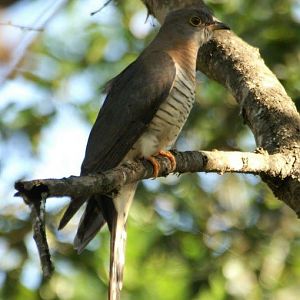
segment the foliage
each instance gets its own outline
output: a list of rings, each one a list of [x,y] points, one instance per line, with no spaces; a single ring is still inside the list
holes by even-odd
[[[48,281],[43,281],[40,275],[39,262],[32,239],[29,209],[18,199],[13,199],[13,182],[21,177],[31,178],[67,176],[78,172],[89,129],[104,98],[101,88],[107,80],[114,76],[137,57],[159,28],[151,17],[148,21],[149,27],[142,26],[147,12],[138,0],[122,1],[119,6],[110,5],[92,18],[88,14],[98,8],[102,1],[73,1],[53,19],[28,52],[22,64],[0,90],[0,177],[1,216],[0,225],[0,299],[105,299],[109,258],[108,250],[109,240],[107,229],[97,237],[79,257],[74,251],[71,244],[79,219],[77,215],[65,230],[58,232],[56,228],[67,199],[48,199],[47,232],[56,269],[54,276]],[[298,299],[300,271],[300,237],[299,224],[294,213],[278,201],[257,177],[240,175],[188,174],[180,177],[173,176],[160,180],[150,180],[140,183],[128,223],[128,240],[123,299],[180,299],[209,300],[238,299]],[[274,71],[298,106],[300,105],[300,7],[297,1],[280,0],[250,1],[214,1],[208,2],[218,17],[230,25],[239,36],[258,48],[269,67]],[[242,122],[238,107],[229,92],[199,73],[197,103],[177,144],[178,150],[203,149],[239,149],[252,151],[256,148],[252,135]],[[14,17],[23,16],[22,22],[34,11],[38,14],[38,1],[22,1],[2,12],[14,21]],[[0,46],[0,57],[3,64],[7,63],[8,50]],[[6,30],[18,30],[1,26],[0,34]],[[11,42],[6,34],[7,43],[0,43],[9,47]]]

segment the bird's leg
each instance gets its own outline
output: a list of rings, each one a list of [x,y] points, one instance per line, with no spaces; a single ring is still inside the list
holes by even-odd
[[[169,151],[160,150],[158,154],[167,158],[168,158],[171,164],[171,172],[175,170],[176,168],[176,160],[173,154]]]

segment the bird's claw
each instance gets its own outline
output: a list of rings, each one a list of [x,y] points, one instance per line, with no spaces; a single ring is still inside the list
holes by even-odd
[[[176,160],[173,154],[169,151],[160,150],[158,153],[158,155],[160,155],[169,159],[171,166],[171,172],[173,172],[176,168]],[[157,160],[154,156],[151,156],[146,159],[152,164],[153,168],[153,176],[154,178],[158,177],[160,170],[160,165]]]
[[[159,156],[160,155],[169,159],[171,166],[171,172],[173,172],[176,168],[176,160],[173,154],[169,151],[160,150],[159,152]]]
[[[158,177],[159,172],[160,170],[160,166],[155,157],[151,156],[146,159],[152,164],[153,168],[153,176],[154,178]]]

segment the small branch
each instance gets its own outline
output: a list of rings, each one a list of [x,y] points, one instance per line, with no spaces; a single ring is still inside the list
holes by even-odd
[[[109,0],[105,2],[100,8],[95,11],[91,13],[91,17],[92,16],[98,13],[111,3],[113,0]]]
[[[53,3],[53,2],[49,5],[45,9],[32,25],[31,28],[39,28],[40,30],[35,32],[31,31],[26,32],[26,33],[21,40],[19,44],[13,52],[11,60],[0,74],[0,86],[12,75],[16,68],[24,57],[27,50],[37,37],[39,33],[46,25],[57,12],[58,10],[66,4],[68,0],[58,0]]]
[[[21,25],[15,24],[10,21],[8,22],[0,22],[0,26],[9,26],[17,28],[21,30],[32,31],[40,31],[40,32],[44,30],[43,28],[33,28],[35,27]]]
[[[24,181],[16,182],[15,187],[19,192],[15,195],[26,197],[26,199],[36,198],[38,193],[47,193],[48,197],[59,197],[63,196],[78,197],[88,197],[94,194],[102,194],[118,190],[122,185],[153,177],[153,171],[152,164],[145,160],[139,160],[139,161],[127,163],[111,170],[96,175],[84,176],[71,176],[67,178],[57,179],[42,179],[30,181]],[[215,151],[196,151],[182,152],[172,151],[175,157],[177,165],[174,173],[180,174],[190,172],[216,172],[220,174],[227,172],[232,172],[253,174],[284,178],[292,175],[287,170],[292,170],[292,163],[289,163],[288,157],[280,154],[270,155],[266,152],[258,153],[231,152]],[[157,159],[160,166],[160,171],[159,176],[167,176],[171,171],[171,166],[168,159],[164,157],[158,156]],[[290,168],[285,167],[289,164]]]
[[[33,232],[34,232],[33,236],[37,246],[41,263],[42,269],[43,274],[44,278],[49,278],[53,272],[54,268],[52,263],[46,236],[45,225],[45,205],[47,197],[47,193],[42,192],[39,198],[31,198],[30,203],[31,213],[33,225]],[[30,199],[26,198],[25,202]]]

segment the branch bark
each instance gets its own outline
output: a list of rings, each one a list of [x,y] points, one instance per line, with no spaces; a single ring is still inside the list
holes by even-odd
[[[36,243],[38,250],[42,268],[44,278],[48,278],[52,275],[54,268],[53,263],[52,265],[51,257],[47,241],[45,226],[45,216],[46,218],[45,206],[47,197],[47,193],[40,193],[39,198],[34,201],[34,197],[29,205],[31,209],[31,213],[33,232],[34,232],[33,237]]]
[[[16,182],[15,187],[18,191],[17,196],[22,196],[26,203],[37,202],[37,199],[42,199],[42,195],[47,195],[47,197],[59,197],[63,196],[78,197],[88,197],[95,194],[103,194],[112,192],[116,192],[124,185],[153,177],[153,167],[147,160],[139,160],[135,162],[130,162],[108,171],[99,174],[95,174],[88,176],[72,176],[67,178],[57,179],[44,179]],[[286,156],[279,153],[271,155],[264,151],[256,153],[238,152],[210,151],[196,151],[182,152],[172,151],[176,161],[176,168],[173,172],[179,174],[190,172],[216,172],[220,174],[227,172],[249,173],[250,174],[284,178],[289,175],[290,171],[293,167],[286,158]],[[166,176],[172,172],[170,161],[164,157],[158,156],[157,159],[160,166],[160,171],[159,176]]]
[[[267,183],[277,197],[288,205],[299,214],[300,208],[300,117],[292,100],[288,95],[276,77],[266,65],[260,55],[259,50],[251,46],[239,38],[231,31],[223,31],[216,34],[212,41],[201,48],[198,54],[197,68],[211,78],[217,81],[229,89],[236,99],[245,122],[253,132],[257,145],[272,154],[280,153],[286,156],[288,163],[292,168],[287,176],[281,177],[273,177],[266,174],[261,174],[262,179]],[[162,23],[167,13],[172,10],[187,7],[202,7],[206,5],[200,0],[168,0],[164,1],[154,0],[142,0],[150,12]]]

